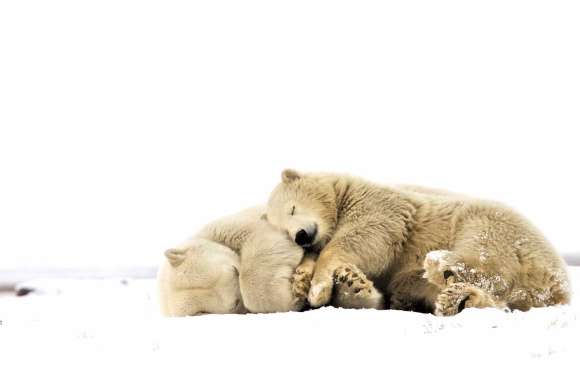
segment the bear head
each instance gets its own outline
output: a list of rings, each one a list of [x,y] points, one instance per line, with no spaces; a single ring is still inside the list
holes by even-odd
[[[273,225],[288,233],[291,239],[304,248],[322,248],[329,239],[336,225],[337,215],[336,194],[331,183],[316,176],[304,175],[294,170],[287,169],[282,172],[282,180],[272,192],[267,206],[266,219]]]
[[[220,314],[243,313],[245,310],[240,291],[239,278],[240,259],[236,253],[225,246],[205,239],[195,238],[178,248],[169,249],[165,253],[165,260],[160,269],[158,277],[162,313],[167,316],[191,316],[211,313]]]

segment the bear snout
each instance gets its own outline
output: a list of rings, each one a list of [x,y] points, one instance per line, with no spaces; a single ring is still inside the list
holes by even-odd
[[[317,227],[313,225],[313,228],[307,230],[303,229],[301,229],[296,233],[295,238],[295,242],[299,245],[303,247],[309,246],[310,245],[314,242],[317,232]]]

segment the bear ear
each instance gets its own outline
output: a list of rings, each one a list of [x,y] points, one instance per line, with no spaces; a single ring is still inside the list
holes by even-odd
[[[286,169],[282,172],[281,176],[282,180],[284,183],[288,183],[301,178],[301,174],[295,170],[291,169]]]
[[[261,215],[260,220],[268,222],[266,221],[268,221],[267,217],[267,213],[266,215],[265,213]]]
[[[176,267],[180,265],[185,259],[185,251],[172,248],[165,251],[165,255],[169,262],[173,267]]]

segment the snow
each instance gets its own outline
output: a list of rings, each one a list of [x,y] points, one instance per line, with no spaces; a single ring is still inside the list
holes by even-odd
[[[440,378],[454,376],[477,378],[514,375],[532,377],[558,376],[562,378],[574,378],[575,360],[580,354],[579,304],[508,313],[491,309],[480,310],[468,309],[456,316],[447,318],[401,311],[343,310],[327,307],[308,312],[253,315],[209,315],[185,318],[162,318],[158,313],[155,282],[151,280],[50,280],[27,284],[42,291],[22,297],[0,297],[0,355],[3,374],[10,373],[9,379],[41,377],[65,379],[70,378],[135,378],[141,376],[174,376],[178,378],[225,378],[235,376],[270,379],[322,376],[328,378],[366,377],[380,375],[388,378],[399,376]],[[580,283],[580,267],[570,267],[575,284]]]

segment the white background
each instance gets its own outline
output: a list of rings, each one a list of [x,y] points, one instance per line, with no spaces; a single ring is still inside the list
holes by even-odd
[[[183,240],[213,218],[265,201],[283,168],[346,172],[383,182],[402,182],[441,187],[507,202],[534,221],[562,252],[579,251],[580,195],[578,132],[580,125],[580,17],[578,1],[363,1],[174,1],[2,1],[0,9],[0,267],[156,264],[164,249]]]

